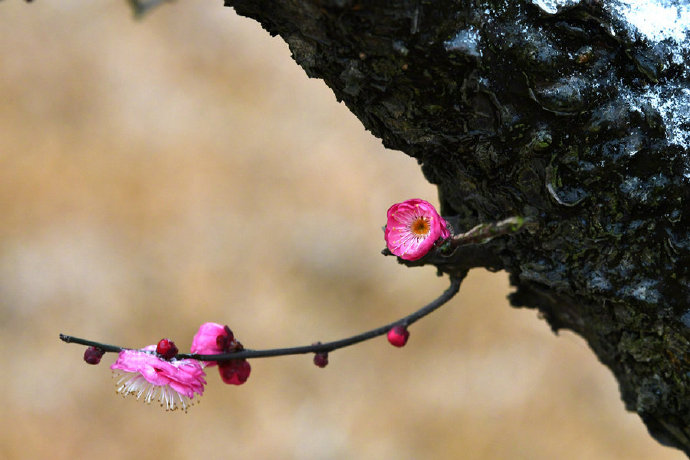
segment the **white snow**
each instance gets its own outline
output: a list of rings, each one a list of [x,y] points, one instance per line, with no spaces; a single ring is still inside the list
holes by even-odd
[[[615,34],[627,33],[633,38],[639,37],[645,40],[652,46],[664,42],[657,52],[664,54],[659,57],[662,66],[683,64],[690,48],[690,0],[603,0],[604,8],[622,23],[626,30],[610,30]],[[649,108],[656,110],[664,123],[669,143],[677,145],[686,149],[690,148],[690,85],[684,83],[649,84],[640,90],[626,90],[620,95],[633,109],[642,113]],[[577,4],[580,0],[530,0],[545,13],[551,15],[557,14],[564,8]],[[683,70],[684,81],[690,80],[690,70]],[[690,156],[685,176],[690,178]]]
[[[621,94],[632,109],[643,113],[643,105],[647,105],[657,111],[661,117],[665,125],[668,141],[684,148],[690,147],[690,88],[676,85],[659,86],[651,86],[641,94],[630,91]]]
[[[683,42],[690,27],[690,6],[685,2],[670,0],[619,0],[608,3],[608,10],[623,19],[638,32],[647,39],[653,42],[669,39],[677,43]]]
[[[481,52],[478,45],[479,45],[480,38],[478,30],[471,26],[468,29],[459,31],[451,40],[444,42],[445,51],[458,51],[472,55],[477,57],[481,56]]]
[[[532,3],[540,8],[548,14],[554,14],[558,13],[559,9],[579,3],[579,0],[532,0]]]
[[[663,42],[666,56],[661,56],[662,60],[669,59],[669,63],[682,64],[688,45],[688,32],[690,32],[690,5],[687,1],[677,0],[614,0],[606,3],[606,8],[626,24],[629,33],[647,40],[652,45]],[[687,84],[651,84],[643,91],[629,92],[621,94],[634,110],[642,111],[642,106],[646,105],[658,111],[665,126],[668,142],[686,148],[690,148],[690,89]],[[688,74],[686,69],[684,76],[687,80]]]
[[[637,32],[647,39],[654,42],[670,39],[678,44],[686,39],[686,34],[690,29],[690,6],[687,1],[679,0],[604,0],[604,6],[608,11],[622,20],[629,25],[632,32]],[[532,3],[546,13],[551,15],[556,14],[563,8],[578,4],[580,0],[532,0]]]

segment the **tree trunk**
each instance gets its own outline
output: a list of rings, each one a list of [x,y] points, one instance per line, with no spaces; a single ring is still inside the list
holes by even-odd
[[[427,179],[438,186],[444,216],[452,216],[457,231],[513,216],[523,216],[534,222],[525,231],[497,238],[486,244],[461,247],[451,259],[433,257],[422,262],[433,263],[443,271],[460,275],[473,266],[507,270],[517,291],[510,296],[513,305],[540,309],[554,331],[567,327],[585,338],[600,360],[616,374],[627,410],[638,412],[657,441],[690,452],[690,321],[689,298],[690,234],[687,207],[690,200],[690,132],[690,92],[686,67],[690,60],[685,41],[687,7],[666,6],[667,29],[653,28],[653,17],[638,25],[635,13],[645,14],[653,0],[638,3],[589,0],[476,1],[426,0],[226,0],[238,13],[258,20],[269,33],[281,35],[308,76],[322,78],[372,133],[382,139],[386,147],[400,150],[418,160]],[[384,180],[396,180],[393,170]]]

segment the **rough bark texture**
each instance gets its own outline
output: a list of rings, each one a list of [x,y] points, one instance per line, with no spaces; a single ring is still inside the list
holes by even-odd
[[[258,20],[269,33],[281,35],[308,76],[322,78],[372,133],[381,138],[386,146],[417,158],[427,179],[439,187],[443,215],[456,216],[455,225],[462,232],[477,224],[517,215],[531,218],[536,224],[518,234],[498,238],[487,244],[463,247],[449,259],[434,254],[422,262],[433,263],[443,271],[461,275],[472,265],[508,271],[517,290],[511,297],[513,305],[539,309],[555,331],[565,327],[583,336],[601,361],[615,373],[627,409],[639,413],[653,436],[662,443],[680,448],[690,455],[690,323],[689,298],[690,233],[689,228],[690,169],[685,136],[688,104],[687,52],[672,49],[670,44],[652,43],[634,34],[601,1],[562,2],[413,0],[226,0],[238,13]],[[678,106],[663,104],[679,97],[687,98]]]

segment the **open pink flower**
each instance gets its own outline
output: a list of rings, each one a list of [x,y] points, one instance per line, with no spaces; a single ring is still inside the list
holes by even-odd
[[[202,395],[206,383],[204,370],[199,361],[188,359],[178,360],[174,359],[167,361],[155,355],[156,345],[152,345],[140,350],[124,350],[120,352],[117,360],[111,366],[118,385],[117,392],[123,395],[132,395],[149,403],[157,399],[166,410],[174,410],[181,407],[185,411],[192,405],[195,394]]]
[[[387,223],[385,229],[385,239],[389,250],[397,256],[410,261],[418,260],[429,252],[439,238],[444,240],[450,237],[450,233],[444,220],[429,202],[419,199],[412,199],[392,205],[387,211]]]
[[[229,353],[243,350],[242,344],[235,339],[234,335],[228,326],[215,323],[209,322],[201,325],[194,337],[191,348],[191,352],[197,354],[212,354]],[[233,359],[219,363],[214,361],[204,361],[204,366],[210,366],[219,365],[219,372],[222,379],[225,383],[239,385],[245,383],[249,376],[252,368],[246,359]]]

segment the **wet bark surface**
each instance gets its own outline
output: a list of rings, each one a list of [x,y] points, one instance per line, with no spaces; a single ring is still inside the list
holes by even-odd
[[[514,306],[539,309],[554,330],[571,329],[585,338],[600,360],[615,373],[626,408],[639,414],[656,440],[690,453],[690,280],[690,217],[686,209],[690,202],[690,93],[686,69],[689,58],[686,46],[664,36],[654,41],[631,28],[609,1],[486,1],[412,0],[366,1],[344,0],[225,0],[240,14],[258,20],[269,33],[281,35],[308,76],[323,79],[336,95],[386,147],[399,150],[417,159],[427,180],[438,186],[444,216],[449,216],[458,231],[517,215],[534,222],[519,233],[500,237],[486,244],[461,247],[451,258],[433,254],[420,262],[435,264],[442,271],[460,276],[473,266],[507,270],[516,291],[510,297]]]

